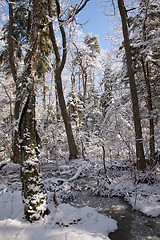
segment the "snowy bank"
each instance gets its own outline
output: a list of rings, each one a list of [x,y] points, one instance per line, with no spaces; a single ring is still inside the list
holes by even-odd
[[[138,183],[138,184],[134,182],[134,178],[132,177],[127,173],[126,173],[120,177],[115,178],[112,180],[110,185],[105,182],[101,182],[101,185],[95,188],[95,194],[98,194],[102,196],[116,196],[123,197],[125,201],[129,202],[129,203],[133,208],[134,209],[139,211],[147,215],[148,216],[154,217],[158,217],[160,214],[160,186],[159,188],[160,183],[159,179],[155,179],[155,182],[151,184],[143,183]]]

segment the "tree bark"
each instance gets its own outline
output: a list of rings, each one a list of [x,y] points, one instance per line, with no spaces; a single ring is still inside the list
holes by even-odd
[[[142,132],[140,115],[139,106],[138,100],[137,91],[134,74],[134,70],[133,70],[131,53],[130,46],[129,34],[128,30],[127,21],[126,11],[123,0],[118,0],[118,4],[119,10],[121,17],[122,23],[122,27],[124,40],[124,44],[126,57],[128,74],[130,87],[133,114],[134,122],[135,134],[136,148],[137,164],[137,168],[140,170],[144,170],[146,166],[144,154],[143,143]]]

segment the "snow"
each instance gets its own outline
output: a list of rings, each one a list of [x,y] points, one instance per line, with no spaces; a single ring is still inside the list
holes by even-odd
[[[83,240],[108,240],[107,235],[111,232],[117,230],[117,225],[116,221],[110,218],[98,213],[96,209],[88,207],[78,208],[73,207],[69,204],[61,204],[56,208],[52,202],[49,206],[51,213],[43,219],[36,223],[32,224],[28,222],[24,219],[23,210],[23,205],[21,199],[21,195],[20,191],[11,192],[11,191],[6,192],[2,192],[2,187],[1,185],[0,206],[0,240],[14,239],[19,240],[32,240],[30,239],[39,240],[48,240],[52,239],[57,240]]]
[[[2,186],[1,184],[0,187],[0,219],[1,221],[5,219],[11,219],[13,220],[18,217],[23,210],[23,206],[21,198],[21,193],[20,191],[16,191],[12,192],[7,190],[6,185]]]
[[[80,166],[74,176],[68,179],[60,179],[62,178],[57,179],[57,181],[68,182],[70,182],[77,179],[81,173],[83,168],[84,167]],[[67,172],[66,173],[67,175]]]
[[[142,200],[138,200],[136,203],[135,207],[138,211],[139,210],[145,214],[149,216],[156,217],[160,215],[160,204],[153,202],[146,201]],[[134,198],[132,198],[131,197],[130,202],[134,207],[134,200],[135,202]]]
[[[7,240],[11,239],[22,240],[32,240],[30,239],[39,240],[67,240],[83,240],[81,239],[90,240],[109,240],[108,235],[111,232],[115,231],[117,228],[117,223],[115,220],[101,214],[95,209],[87,206],[80,208],[74,207],[69,204],[62,203],[56,206],[53,200],[53,196],[51,197],[51,192],[47,192],[48,194],[48,207],[50,211],[50,214],[45,216],[44,218],[34,223],[31,223],[26,220],[24,216],[24,205],[22,201],[21,190],[21,185],[17,178],[17,174],[19,173],[19,169],[18,165],[12,163],[8,163],[6,167],[5,165],[2,170],[2,182],[0,185],[0,240]],[[69,181],[78,178],[78,177],[82,170],[82,167],[79,167],[73,176]],[[9,178],[8,174],[14,177],[13,178]],[[46,178],[46,182],[51,180],[47,179]],[[12,183],[11,185],[10,180]]]

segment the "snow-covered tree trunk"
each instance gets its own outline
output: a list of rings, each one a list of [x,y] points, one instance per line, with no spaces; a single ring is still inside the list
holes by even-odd
[[[35,97],[34,80],[36,71],[38,50],[39,50],[40,40],[42,30],[41,25],[42,19],[42,15],[43,1],[33,0],[33,20],[31,28],[31,32],[30,47],[31,51],[28,51],[26,57],[26,70],[24,73],[24,79],[20,79],[22,81],[26,80],[26,89],[21,89],[21,95],[25,90],[27,96],[23,102],[23,106],[19,120],[20,147],[21,151],[21,175],[22,181],[24,201],[25,205],[25,214],[28,220],[31,221],[39,220],[47,212],[46,195],[43,184],[41,180],[39,163],[38,158],[38,147],[35,117]]]
[[[36,130],[35,113],[35,98],[34,89],[31,89],[26,100],[21,116],[19,126],[19,130],[21,141],[20,139],[21,165],[21,171],[22,187],[23,199],[25,206],[25,214],[27,219],[32,222],[32,221],[39,220],[47,211],[46,195],[45,191],[44,186],[41,179],[39,162],[38,157],[38,142]]]

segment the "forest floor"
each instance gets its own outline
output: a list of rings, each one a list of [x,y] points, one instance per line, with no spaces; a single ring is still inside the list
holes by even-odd
[[[22,200],[21,195],[21,184],[19,175],[20,169],[19,165],[11,163],[10,161],[0,162],[0,240],[16,239],[17,240],[54,240],[105,240],[110,239],[108,236],[110,232],[114,232],[117,228],[117,222],[109,216],[105,216],[98,211],[98,207],[94,208],[88,206],[80,207],[76,207],[69,203],[76,198],[76,192],[83,192],[88,191],[94,195],[109,197],[118,196],[129,202],[133,209],[140,211],[149,216],[157,218],[160,214],[160,169],[158,165],[156,167],[156,175],[148,172],[139,176],[137,172],[130,169],[125,161],[118,162],[106,163],[106,171],[104,171],[103,161],[95,159],[86,160],[80,159],[72,161],[68,161],[64,158],[59,158],[41,162],[41,166],[42,178],[44,182],[47,193],[48,203],[50,214],[43,219],[36,223],[32,224],[26,221],[24,217]],[[56,207],[55,198],[59,205]]]

